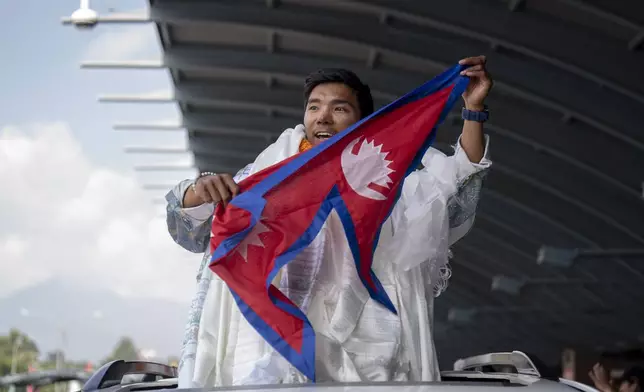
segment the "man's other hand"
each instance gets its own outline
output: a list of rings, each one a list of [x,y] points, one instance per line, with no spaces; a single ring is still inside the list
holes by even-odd
[[[239,187],[235,182],[230,174],[218,174],[200,177],[196,181],[194,187],[186,191],[183,202],[184,208],[188,208],[200,205],[206,203],[217,203],[221,202],[226,206],[229,201],[239,193]]]

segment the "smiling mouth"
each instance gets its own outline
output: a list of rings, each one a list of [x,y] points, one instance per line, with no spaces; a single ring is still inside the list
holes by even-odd
[[[314,137],[318,140],[322,140],[320,141],[326,140],[332,137],[335,133],[325,131],[315,132]]]

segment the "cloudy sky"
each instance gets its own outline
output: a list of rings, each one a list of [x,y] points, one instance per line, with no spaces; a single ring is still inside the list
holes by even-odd
[[[87,32],[60,24],[61,17],[70,15],[78,6],[78,0],[0,0],[0,11],[4,21],[0,26],[2,65],[0,77],[0,254],[0,299],[22,289],[55,279],[71,286],[105,288],[127,297],[154,297],[186,302],[191,298],[199,256],[187,253],[174,244],[167,233],[161,207],[152,200],[163,196],[164,192],[142,190],[143,183],[172,183],[192,174],[188,172],[136,173],[131,169],[137,164],[147,163],[190,162],[189,155],[135,155],[122,152],[125,145],[185,146],[184,132],[134,132],[114,131],[111,126],[117,122],[142,122],[171,121],[179,118],[175,104],[103,104],[96,102],[99,94],[142,93],[171,90],[171,85],[165,70],[81,70],[80,63],[85,60],[158,59],[160,51],[156,32],[152,25],[104,25]],[[92,7],[102,13],[145,10],[146,0],[92,0]]]

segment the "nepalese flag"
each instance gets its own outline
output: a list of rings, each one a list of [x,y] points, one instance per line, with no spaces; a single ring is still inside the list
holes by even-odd
[[[214,214],[211,239],[212,257],[210,267],[229,287],[243,315],[266,341],[309,379],[315,382],[315,334],[305,314],[271,283],[279,270],[314,239],[332,210],[336,211],[342,222],[360,278],[372,298],[395,313],[396,309],[371,268],[373,254],[378,242],[380,230],[399,197],[405,177],[419,166],[421,158],[434,140],[437,125],[441,123],[466,87],[469,79],[458,74],[465,67],[455,66],[312,149],[280,162],[253,175],[240,182],[240,193],[224,208],[220,203]]]

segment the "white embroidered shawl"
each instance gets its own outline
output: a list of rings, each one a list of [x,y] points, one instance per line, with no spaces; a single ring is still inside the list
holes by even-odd
[[[436,356],[432,339],[432,313],[434,297],[445,289],[450,272],[448,266],[448,247],[466,234],[472,226],[480,182],[470,197],[451,203],[455,195],[492,164],[486,157],[478,164],[471,163],[458,143],[454,156],[448,157],[434,149],[429,149],[422,161],[425,168],[412,173],[406,179],[400,199],[382,230],[378,248],[374,257],[374,270],[399,311],[395,316],[370,299],[357,275],[342,226],[333,213],[316,239],[283,269],[278,287],[307,314],[316,332],[316,370],[319,381],[403,380],[432,381],[439,378]],[[268,345],[241,315],[226,285],[206,268],[200,286],[205,298],[198,328],[194,360],[183,366],[180,376],[180,387],[209,387],[225,385],[291,383],[306,382],[305,378]],[[300,125],[287,130],[236,177],[238,181],[297,153],[304,134],[304,127]],[[459,218],[458,211],[467,212]]]

